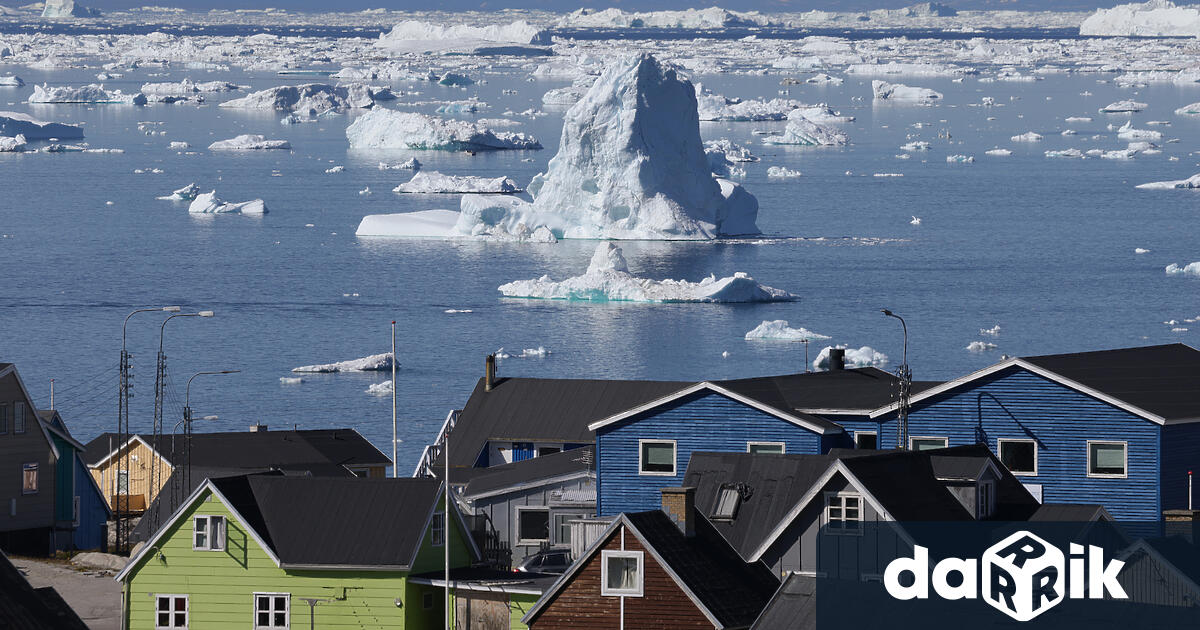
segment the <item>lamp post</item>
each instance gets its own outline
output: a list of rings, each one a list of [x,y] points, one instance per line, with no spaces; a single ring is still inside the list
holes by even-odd
[[[909,399],[911,388],[911,373],[907,361],[907,328],[905,320],[900,316],[885,308],[880,310],[885,316],[899,319],[902,325],[903,337],[903,346],[902,363],[898,370],[899,384],[899,395],[897,419],[897,441],[899,450],[907,450]]]
[[[204,371],[198,372],[189,377],[185,390],[185,398],[184,415],[182,421],[184,428],[186,455],[186,471],[181,485],[190,493],[191,487],[192,469],[191,446],[191,425],[193,421],[190,405],[190,387],[193,380],[197,377],[203,375],[223,375],[240,373],[240,370],[222,370],[218,371]],[[204,416],[203,420],[215,420],[218,416]],[[174,454],[174,430],[173,428],[172,450]]]
[[[124,319],[122,327],[122,342],[119,366],[119,396],[117,434],[118,464],[117,471],[114,477],[113,494],[115,499],[112,506],[116,525],[115,545],[117,553],[125,549],[123,517],[128,510],[128,488],[125,489],[125,494],[120,494],[119,479],[121,470],[128,470],[128,455],[123,447],[128,438],[129,430],[129,400],[132,396],[131,389],[132,374],[130,360],[131,356],[127,351],[127,323],[133,315],[146,312],[162,312],[177,313],[182,309],[178,306],[157,307],[137,309],[129,313]]]

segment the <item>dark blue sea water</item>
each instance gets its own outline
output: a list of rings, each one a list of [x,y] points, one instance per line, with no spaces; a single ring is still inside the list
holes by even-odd
[[[456,196],[399,196],[389,191],[410,174],[376,169],[379,161],[403,161],[409,154],[348,150],[344,130],[353,116],[282,127],[278,115],[186,105],[29,106],[30,88],[0,88],[0,106],[55,120],[84,121],[91,146],[124,148],[124,154],[0,154],[0,360],[15,362],[39,405],[49,405],[49,379],[56,379],[56,405],[81,440],[114,428],[122,318],[136,306],[172,304],[216,310],[215,319],[175,319],[165,327],[170,379],[168,427],[180,416],[186,378],[201,370],[241,369],[241,374],[197,378],[190,395],[195,414],[220,416],[195,430],[241,429],[256,422],[275,428],[353,426],[387,452],[391,426],[390,401],[363,392],[385,374],[306,375],[301,385],[280,385],[292,367],[388,351],[390,321],[399,322],[400,469],[407,473],[450,409],[463,406],[489,352],[545,346],[548,358],[503,360],[500,375],[659,379],[718,379],[804,370],[803,344],[745,341],[743,335],[764,320],[785,319],[855,347],[868,344],[900,362],[900,324],[878,313],[885,306],[907,318],[911,366],[917,379],[949,379],[998,361],[1001,354],[1026,355],[1178,341],[1194,343],[1200,324],[1178,333],[1163,321],[1200,316],[1200,278],[1165,276],[1164,265],[1199,260],[1200,192],[1135,190],[1135,184],[1194,175],[1200,122],[1171,112],[1200,98],[1200,85],[1130,89],[1097,82],[1111,75],[1078,74],[1025,83],[899,78],[946,93],[938,106],[871,105],[869,78],[848,76],[843,87],[792,86],[791,98],[827,102],[858,120],[845,126],[853,142],[846,148],[771,147],[758,144],[752,129],[782,129],[783,123],[702,124],[703,137],[747,142],[763,161],[748,165],[744,184],[761,202],[759,225],[768,235],[794,237],[753,243],[622,243],[633,272],[649,277],[691,279],[746,271],[762,282],[803,295],[799,302],[767,305],[595,304],[501,299],[495,287],[515,279],[576,275],[585,268],[595,242],[562,242],[554,246],[358,239],[353,231],[364,214],[457,206]],[[418,155],[429,170],[530,180],[557,151],[561,111],[519,126],[542,139],[545,151]],[[1129,119],[1096,111],[1111,101],[1134,97],[1151,105],[1133,121],[1165,120],[1163,153],[1126,161],[1047,159],[1044,149],[1125,147],[1106,126]],[[525,80],[528,72],[495,67],[474,76],[487,82],[464,91],[425,84],[398,84],[412,102],[478,97],[492,104],[488,116],[540,106],[541,94],[563,82]],[[128,334],[136,369],[133,429],[148,432],[160,315],[142,314],[131,320]],[[154,199],[191,182],[232,202],[264,197],[271,211],[266,217],[188,216],[185,205]],[[698,78],[714,91],[743,97],[776,95],[779,76],[707,76]],[[207,144],[242,133],[290,139],[293,152],[209,153]],[[226,79],[263,88],[296,79],[236,73],[171,73],[153,80]],[[28,83],[79,84],[94,80],[94,71],[33,72],[15,69]],[[930,140],[934,148],[904,161],[895,157],[910,139]],[[136,89],[150,72],[136,69],[107,87]],[[767,179],[772,164],[802,170],[798,179]],[[993,352],[969,353],[964,346],[980,338],[999,345]],[[1040,143],[1020,144],[1008,139],[1029,130],[1046,135]],[[138,122],[155,122],[167,135],[144,135]],[[192,143],[191,155],[167,149],[169,140]],[[974,164],[947,164],[949,154],[974,155]],[[984,155],[994,145],[1014,149],[1010,158]],[[1001,335],[983,339],[977,331],[999,324]],[[1092,122],[1066,124],[1066,116],[1092,116]],[[975,107],[987,95],[1000,107]],[[343,174],[324,174],[332,165],[346,165]]]

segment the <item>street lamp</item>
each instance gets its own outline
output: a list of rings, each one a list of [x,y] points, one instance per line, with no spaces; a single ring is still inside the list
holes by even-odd
[[[899,384],[899,395],[897,419],[897,441],[899,450],[908,450],[907,435],[908,429],[907,425],[909,406],[909,399],[911,388],[911,373],[907,361],[907,328],[905,320],[900,316],[895,314],[888,309],[884,308],[879,311],[886,316],[900,320],[903,332],[903,346],[902,363],[898,370]]]
[[[222,375],[240,373],[240,370],[222,370],[218,371],[204,371],[198,372],[189,377],[185,389],[185,402],[183,418],[173,426],[172,439],[172,460],[175,454],[174,441],[175,434],[181,422],[184,426],[186,445],[186,468],[184,477],[178,485],[190,492],[191,468],[191,425],[193,421],[190,405],[190,387],[193,380],[197,377],[203,375]],[[200,418],[204,420],[217,420],[218,416],[211,415]]]

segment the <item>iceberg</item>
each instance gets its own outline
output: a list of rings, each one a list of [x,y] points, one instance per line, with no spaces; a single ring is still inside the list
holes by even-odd
[[[1122,100],[1110,104],[1098,110],[1100,113],[1126,113],[1139,112],[1147,108],[1149,104],[1137,102],[1132,100]]]
[[[196,83],[186,78],[177,83],[146,83],[142,85],[141,92],[149,102],[164,103],[171,103],[183,101],[201,102],[205,100],[204,94],[218,93],[239,90],[239,85],[222,81],[216,81]]]
[[[13,75],[8,75],[4,76],[0,76],[0,87],[24,87],[24,82],[20,77]]]
[[[991,342],[977,341],[972,341],[964,348],[969,352],[977,353],[996,349],[997,345]]]
[[[485,27],[462,25],[446,26],[439,24],[410,20],[396,24],[389,32],[381,34],[375,46],[386,51],[403,54],[413,54],[523,55],[528,56],[553,54],[549,46],[552,42],[549,32],[523,21],[516,21],[506,25],[492,25]]]
[[[421,169],[421,163],[415,158],[410,158],[403,163],[389,164],[385,162],[380,162],[378,166],[378,170],[411,170],[416,171]]]
[[[1175,263],[1171,263],[1165,267],[1165,273],[1170,276],[1185,275],[1200,276],[1200,261],[1196,261],[1188,264],[1182,267]]]
[[[856,349],[843,346],[836,346],[845,350],[844,358],[846,367],[879,367],[887,364],[889,360],[886,355],[867,346]],[[829,357],[832,346],[824,347],[813,363],[814,370],[827,370],[829,366]]]
[[[1177,115],[1196,115],[1200,114],[1200,102],[1196,103],[1193,103],[1177,109],[1173,112]]]
[[[1200,37],[1200,7],[1180,7],[1167,0],[1151,0],[1141,4],[1126,4],[1107,9],[1099,9],[1083,21],[1079,30],[1080,36],[1175,37]]]
[[[955,154],[946,156],[946,163],[972,163],[975,161],[973,156],[966,155],[960,154]]]
[[[1072,148],[1060,150],[1047,150],[1043,152],[1046,158],[1084,158],[1083,152],[1078,149]]]
[[[189,206],[188,212],[192,214],[234,213],[260,215],[268,213],[264,200],[259,199],[238,203],[225,202],[215,196],[215,190],[210,192],[196,195]]]
[[[704,121],[777,121],[786,119],[789,113],[804,105],[795,100],[778,98],[767,101],[755,99],[750,100],[732,99],[706,91],[701,84],[695,85],[699,120]]]
[[[1200,174],[1196,174],[1186,179],[1144,183],[1136,186],[1139,189],[1161,190],[1174,189],[1193,189],[1200,188]]]
[[[0,136],[0,152],[20,152],[24,150],[27,142],[26,137],[22,135],[18,135],[14,137],[4,136]]]
[[[351,148],[439,150],[539,150],[543,146],[534,138],[523,133],[511,132],[495,132],[475,123],[460,120],[439,118],[419,113],[401,112],[385,109],[375,109],[357,118],[345,131]]]
[[[84,6],[71,0],[46,0],[41,16],[47,18],[84,17],[98,17],[102,14],[98,10]]]
[[[894,84],[879,80],[872,80],[872,87],[874,100],[911,101],[929,101],[943,98],[942,94],[928,88],[912,87],[901,84]]]
[[[325,364],[307,365],[292,369],[292,373],[328,373],[374,371],[388,371],[392,369],[393,355],[389,353],[382,353],[361,358]]]
[[[986,155],[1001,157],[1006,157],[1012,155],[1012,151],[1008,149],[996,148],[985,151]]]
[[[0,111],[0,135],[14,136],[23,135],[27,140],[72,139],[82,139],[84,135],[81,126],[59,123],[42,121],[34,118],[28,114],[9,111]]]
[[[745,334],[744,338],[748,340],[768,340],[801,341],[819,340],[830,339],[830,337],[816,333],[802,327],[798,328],[790,328],[788,320],[764,320],[760,325]]]
[[[616,8],[610,8],[598,11],[582,8],[560,19],[560,26],[570,28],[668,28],[691,29],[718,29],[728,27],[751,26],[767,26],[772,24],[767,17],[757,13],[747,13],[731,11],[714,6],[706,9],[669,10],[645,12],[625,12]]]
[[[142,105],[147,104],[147,99],[142,93],[124,94],[119,90],[109,91],[104,89],[102,85],[93,84],[81,87],[61,86],[51,87],[46,84],[34,85],[34,92],[29,98],[27,102],[45,104],[101,103]]]
[[[790,169],[786,167],[776,166],[772,166],[767,169],[767,178],[793,178],[802,176],[802,171]]]
[[[393,392],[393,383],[391,379],[377,383],[372,384],[363,392],[370,395],[377,396],[390,396]]]
[[[559,88],[554,88],[549,90],[543,94],[542,99],[543,104],[548,105],[563,105],[567,106],[572,105],[580,100],[590,87],[590,83],[586,83],[582,85],[576,84]]]
[[[452,101],[439,106],[436,110],[437,113],[448,114],[476,113],[489,107],[487,103],[474,99],[461,101]]]
[[[195,199],[199,193],[199,188],[194,182],[182,188],[174,191],[171,195],[158,197],[159,200],[182,201],[191,201]]]
[[[393,191],[399,193],[441,193],[464,194],[513,194],[522,192],[514,180],[507,177],[488,178],[472,176],[461,176],[445,175],[436,171],[420,171],[415,173],[411,180],[397,186]]]
[[[931,150],[931,143],[927,141],[912,141],[901,146],[900,149],[907,152],[926,151]]]
[[[1023,134],[1013,136],[1009,139],[1014,142],[1037,142],[1043,139],[1042,135],[1032,131],[1030,131]]]
[[[476,82],[465,75],[454,73],[446,73],[437,81],[438,85],[447,86],[463,86],[463,87],[472,85]]]
[[[1157,131],[1136,129],[1132,127],[1132,120],[1124,124],[1118,131],[1118,139],[1129,141],[1148,140],[1160,140],[1162,137],[1162,133]]]
[[[293,112],[305,117],[315,117],[331,111],[343,111],[349,109],[362,109],[371,108],[379,96],[391,95],[390,88],[374,88],[361,84],[338,86],[316,83],[298,85],[280,86],[252,93],[244,97],[220,103],[220,107],[226,108],[270,110]]]
[[[794,301],[800,297],[781,290],[759,284],[746,274],[738,272],[732,276],[718,279],[713,275],[699,282],[680,280],[654,280],[639,278],[631,274],[620,247],[606,241],[597,247],[586,272],[582,275],[557,282],[546,276],[537,279],[511,282],[498,288],[507,297],[588,301],[683,302],[698,302],[713,303]]]
[[[841,146],[848,143],[848,136],[845,132],[826,125],[819,124],[810,120],[806,116],[806,110],[798,109],[791,112],[788,117],[788,123],[782,135],[766,137],[761,141],[765,144],[782,145],[831,146]]]
[[[209,145],[209,150],[259,150],[280,149],[291,150],[290,143],[286,140],[267,140],[263,135],[255,134],[243,134],[233,138],[215,142]]]

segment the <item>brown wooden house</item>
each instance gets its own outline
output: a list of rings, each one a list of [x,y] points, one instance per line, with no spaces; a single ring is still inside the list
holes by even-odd
[[[562,628],[695,629],[749,628],[779,586],[779,580],[760,563],[746,563],[694,509],[694,488],[663,488],[663,510],[621,514],[521,620],[535,630]]]

